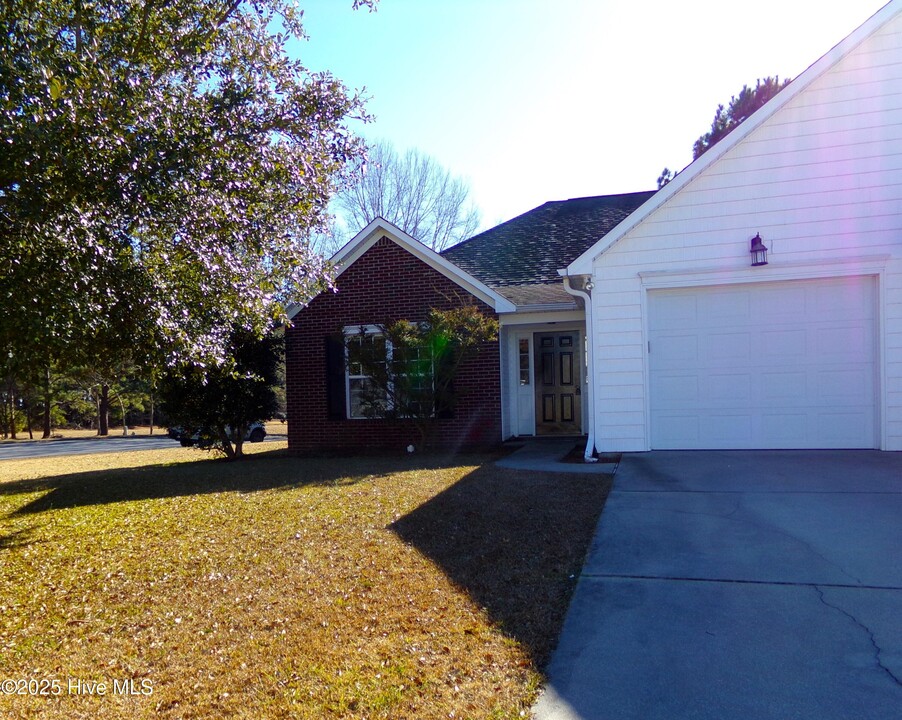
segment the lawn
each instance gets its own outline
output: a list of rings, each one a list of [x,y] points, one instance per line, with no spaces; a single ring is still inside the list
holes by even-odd
[[[282,442],[249,447],[246,461],[229,464],[187,448],[0,462],[0,718],[514,718],[528,715],[609,485],[607,476],[552,475],[499,469],[485,456],[427,460],[419,457],[303,460],[287,456]],[[46,691],[50,696],[8,693]]]

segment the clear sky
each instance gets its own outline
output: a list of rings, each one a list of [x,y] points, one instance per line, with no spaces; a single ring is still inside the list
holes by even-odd
[[[302,0],[309,40],[295,48],[300,59],[312,70],[330,70],[350,88],[365,88],[374,122],[354,129],[370,139],[389,139],[401,150],[417,147],[469,182],[485,229],[550,200],[653,189],[662,168],[681,169],[690,162],[693,141],[708,129],[718,104],[726,102],[745,85],[767,76],[795,77],[885,4],[885,0],[758,0],[738,3],[709,0],[381,0],[377,12],[351,11],[351,0]]]

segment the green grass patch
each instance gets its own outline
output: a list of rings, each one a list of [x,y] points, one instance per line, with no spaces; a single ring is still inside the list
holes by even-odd
[[[558,633],[591,534],[609,488],[608,478],[520,472],[496,468],[489,457],[461,457],[445,463],[417,457],[311,460],[289,457],[282,443],[251,446],[244,462],[227,463],[186,448],[0,462],[0,680],[42,681],[50,696],[0,694],[0,718],[517,718],[530,707]],[[106,683],[106,695],[87,694],[90,683]]]

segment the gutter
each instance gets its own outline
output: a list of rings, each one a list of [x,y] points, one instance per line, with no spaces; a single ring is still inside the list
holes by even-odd
[[[591,336],[592,320],[592,305],[590,292],[595,287],[590,277],[585,286],[585,290],[579,290],[571,286],[570,279],[565,270],[558,270],[562,277],[565,291],[572,296],[582,298],[585,305],[587,368],[586,387],[587,385],[589,411],[588,416],[587,442],[584,454],[584,462],[593,463],[599,460],[595,456],[595,404],[594,381],[591,376],[594,371],[594,342]]]

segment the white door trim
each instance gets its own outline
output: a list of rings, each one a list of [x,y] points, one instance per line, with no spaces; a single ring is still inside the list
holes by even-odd
[[[568,322],[550,322],[510,326],[506,327],[506,343],[507,366],[506,398],[502,398],[502,411],[508,413],[509,420],[507,424],[509,437],[520,436],[536,436],[535,402],[536,384],[534,361],[534,333],[553,332],[576,332],[578,336],[577,345],[577,354],[581,376],[581,397],[585,398],[587,394],[588,373],[586,368],[584,347],[586,331],[584,322]],[[523,390],[523,411],[530,418],[522,427],[520,423],[521,401],[521,387],[519,383],[519,339],[528,339],[530,348],[530,380],[528,401]],[[581,402],[581,428],[584,433],[589,421],[588,414],[588,403]]]
[[[643,287],[653,289],[732,284],[742,284],[758,282],[772,282],[801,279],[810,279],[852,276],[881,275],[892,257],[884,255],[858,256],[838,259],[834,258],[805,263],[772,261],[765,266],[757,267],[746,266],[728,269],[720,268],[698,268],[687,270],[648,271],[638,273]]]

